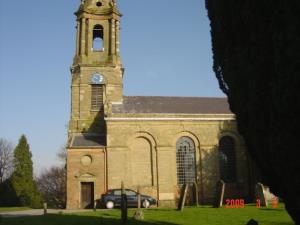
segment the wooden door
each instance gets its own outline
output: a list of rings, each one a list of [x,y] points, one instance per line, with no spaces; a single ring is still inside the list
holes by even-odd
[[[93,208],[94,202],[94,183],[92,182],[82,182],[81,185],[81,208],[85,209],[89,208]]]

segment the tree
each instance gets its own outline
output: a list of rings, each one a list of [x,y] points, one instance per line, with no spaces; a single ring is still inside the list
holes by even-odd
[[[0,207],[11,207],[16,206],[19,204],[18,199],[13,187],[12,186],[10,179],[6,179],[3,183],[0,184]]]
[[[13,168],[13,148],[11,143],[10,143],[4,139],[0,138],[0,184],[4,182],[7,178],[9,178],[12,172]]]
[[[66,166],[67,160],[67,150],[65,146],[62,146],[58,153],[57,154],[57,158],[58,158],[60,162],[64,164],[64,166]]]
[[[14,151],[14,164],[15,168],[13,173],[10,179],[11,184],[16,194],[18,203],[21,206],[30,206],[35,208],[41,206],[41,196],[37,189],[36,183],[33,179],[33,168],[32,155],[30,151],[29,145],[25,136],[22,135],[17,146]]]
[[[52,167],[48,170],[43,171],[37,180],[38,188],[43,197],[43,199],[47,202],[50,207],[59,208],[65,208],[66,204],[66,172],[67,154],[66,147],[62,146],[60,150],[58,151],[57,156],[58,160],[63,164],[60,166],[54,166]]]
[[[38,188],[43,197],[43,198],[48,204],[48,206],[56,208],[65,208],[66,204],[66,169],[63,167],[53,167],[48,170],[46,170],[41,174],[37,180]]]
[[[245,0],[241,1],[229,0],[206,0],[206,5],[211,23],[211,29],[214,65],[214,70],[222,90],[227,95],[231,110],[235,113],[239,131],[244,138],[250,155],[259,167],[264,183],[270,186],[271,191],[283,199],[287,210],[296,223],[300,225],[300,197],[299,193],[300,187],[299,139],[298,130],[300,123],[299,111],[300,101],[299,89],[300,85],[300,35],[299,31],[300,21],[300,0],[279,1],[259,0]]]

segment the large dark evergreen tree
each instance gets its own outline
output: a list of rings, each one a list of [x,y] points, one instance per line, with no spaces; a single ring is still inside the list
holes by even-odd
[[[298,126],[300,128],[300,119],[299,115],[300,97],[299,93],[300,81],[300,0],[294,0],[244,0],[240,1],[232,0],[205,0],[211,24],[211,29],[214,59],[214,70],[219,81],[221,89],[227,94],[231,109],[236,115],[239,130],[244,138],[250,154],[260,168],[263,176],[263,182],[270,186],[271,190],[285,201],[287,210],[298,225],[300,222],[300,171]]]
[[[17,146],[14,151],[14,166],[15,168],[10,180],[11,185],[16,195],[17,199],[17,203],[22,206],[40,207],[41,203],[41,196],[37,189],[36,183],[33,179],[33,168],[32,155],[30,151],[29,145],[25,136],[22,135]]]

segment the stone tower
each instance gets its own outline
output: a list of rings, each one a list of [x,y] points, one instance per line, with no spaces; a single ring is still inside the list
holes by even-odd
[[[119,53],[119,41],[120,19],[121,15],[117,7],[115,0],[83,0],[78,10],[75,14],[77,17],[77,27],[76,52],[71,69],[72,77],[72,94],[71,119],[69,125],[69,137],[76,133],[105,134],[104,116],[109,114],[111,103],[122,103],[122,84],[123,70]]]
[[[115,0],[82,0],[79,9],[75,14],[77,17],[77,28],[76,51],[71,70],[72,75],[71,94],[71,118],[69,124],[68,136],[69,136],[67,151],[67,208],[88,208],[93,207],[95,200],[100,198],[100,194],[104,192],[107,188],[106,167],[106,147],[107,137],[105,119],[110,113],[112,104],[122,104],[123,100],[122,91],[123,87],[122,83],[123,71],[119,53],[119,41],[120,19],[121,15],[117,8]]]

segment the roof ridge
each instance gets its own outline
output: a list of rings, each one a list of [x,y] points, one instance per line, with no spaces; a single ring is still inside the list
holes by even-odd
[[[136,114],[143,113],[149,114],[150,113],[161,113],[190,114],[190,113],[197,114],[224,114],[231,113],[228,103],[227,98],[213,97],[195,97],[157,96],[124,96],[124,100],[122,104],[118,104],[114,105],[113,110],[114,113]]]

